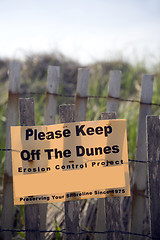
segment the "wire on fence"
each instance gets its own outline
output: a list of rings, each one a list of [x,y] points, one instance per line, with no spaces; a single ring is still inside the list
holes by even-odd
[[[85,97],[83,97],[75,95],[68,95],[62,94],[48,93],[46,94],[53,95],[58,97],[71,98],[75,98],[75,97],[79,98],[83,98],[92,99],[90,98],[99,99],[106,99],[110,98],[120,101],[129,102],[138,103],[145,104],[149,105],[160,106],[160,103],[144,103],[139,100],[133,99],[127,99],[119,97],[119,98],[109,96],[89,95]],[[19,94],[21,98],[22,97],[27,95],[43,95],[47,93],[45,92],[23,92]],[[3,104],[0,105],[0,106],[1,107]]]
[[[61,230],[39,230],[25,229],[27,230],[21,229],[1,229],[0,227],[0,232],[6,231],[15,233],[15,232],[19,233],[17,232],[35,232],[46,233],[44,232],[53,233],[60,233],[68,235],[74,235],[91,234],[106,234],[115,233],[119,233],[127,235],[131,235],[138,236],[146,237],[150,239],[160,239],[160,237],[152,237],[149,232],[149,234],[144,234],[129,232],[119,230],[115,230],[99,231],[94,231],[81,229],[81,231],[77,233],[75,232],[67,232],[65,229]]]
[[[98,96],[93,95],[89,95],[85,97],[78,96],[72,95],[57,94],[53,93],[55,94],[47,93],[49,94],[61,97],[75,98],[76,97],[81,98],[85,98],[104,99],[112,98],[116,100],[121,101],[132,102],[145,104],[150,105],[160,106],[160,103],[149,103],[151,104],[141,102],[140,100],[130,99],[120,98],[119,96],[119,98],[108,96],[102,96],[96,95]],[[31,95],[41,94],[45,94],[43,91],[43,93],[41,92],[37,93],[39,92],[30,92]],[[26,93],[21,93],[24,94]]]
[[[132,159],[128,159],[129,162],[135,162],[147,164],[147,163],[151,163],[160,162],[160,160],[148,161],[150,160],[138,160]],[[17,151],[19,150],[10,149],[6,149],[2,148],[4,149],[0,149],[0,151]]]
[[[0,151],[12,151],[12,149],[0,149]]]

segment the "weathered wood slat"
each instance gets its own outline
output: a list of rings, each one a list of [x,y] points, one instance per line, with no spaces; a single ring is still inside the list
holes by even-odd
[[[28,99],[20,99],[19,103],[20,105],[20,122],[21,126],[31,126],[35,125],[35,121],[34,104],[34,99],[30,98]],[[30,205],[25,205],[25,229],[28,230],[40,230],[40,220],[39,205],[37,204],[34,204]],[[34,232],[30,231],[27,231],[25,235],[25,239],[28,240],[39,240],[41,235],[39,231]]]
[[[107,215],[107,220],[108,218],[108,213],[109,209],[108,208],[110,207],[108,203],[107,203],[105,208],[105,199],[101,198],[99,199],[97,199],[97,210],[96,227],[96,231],[100,231],[101,232],[106,231],[106,213]],[[116,113],[102,113],[101,116],[101,120],[110,119],[115,119],[116,117]],[[96,234],[95,237],[96,240],[103,240],[107,239],[106,234]],[[109,199],[106,201],[110,201]]]
[[[86,115],[88,95],[88,90],[90,74],[89,69],[85,68],[80,68],[78,69],[77,84],[76,92],[75,105],[75,120],[78,121],[85,121],[86,119]],[[79,204],[81,205],[86,200],[79,200]],[[83,226],[86,227],[86,218],[83,223]],[[84,236],[82,235],[81,234],[80,239],[84,239]]]
[[[10,126],[16,126],[18,123],[18,101],[20,89],[20,63],[16,62],[11,62],[9,68],[9,85],[8,106],[7,120],[6,139],[6,149],[10,149],[11,147],[11,141]],[[2,228],[5,229],[12,229],[13,227],[13,188],[12,171],[11,152],[7,151],[5,155],[4,179],[3,184],[3,200],[2,221]],[[10,240],[12,236],[12,232],[3,232],[3,239],[6,240]]]
[[[47,230],[51,231],[56,230],[57,225],[60,229],[64,229],[64,204],[63,202],[59,202],[55,204],[48,204],[47,213],[47,217],[46,226]],[[50,232],[46,232],[45,236],[45,240],[50,240],[55,239],[56,233]]]
[[[75,117],[76,121],[81,121],[85,120],[86,114],[87,102],[88,90],[89,80],[90,76],[89,69],[85,68],[79,68],[78,70],[77,87],[76,91],[75,110],[76,108]]]
[[[60,75],[60,67],[56,66],[49,66],[48,69],[47,81],[46,94],[46,98],[45,115],[44,124],[50,125],[48,124],[54,124],[55,122],[56,112],[57,102],[57,98],[56,94],[58,94],[59,83]]]
[[[147,199],[143,196],[146,194],[147,180],[147,173],[146,164],[142,164],[137,162],[136,161],[133,176],[133,185],[132,192],[133,198],[132,203],[131,224],[131,231],[137,233],[141,233],[139,234],[145,233],[144,224],[144,220],[148,214]],[[151,111],[152,96],[153,88],[153,79],[154,79],[153,75],[144,74],[142,80],[141,97],[141,101],[139,113],[139,119],[138,132],[137,141],[136,160],[139,160],[144,161],[147,159],[146,142],[146,123],[145,125],[147,115],[150,115]],[[137,239],[145,239],[142,237],[138,237],[137,235]],[[135,239],[134,236],[130,236],[130,239]]]
[[[120,94],[120,93],[121,71],[115,70],[114,71],[110,71],[109,76],[109,78],[108,99],[106,112],[109,113],[108,115],[104,113],[103,115],[102,113],[101,119],[112,118],[112,117],[115,118],[118,112],[118,101],[115,99],[113,98],[119,98]],[[99,231],[105,231],[107,227],[107,230],[112,230],[116,227],[115,226],[119,224],[119,216],[117,216],[117,218],[118,224],[114,224],[112,221],[112,224],[109,224],[110,221],[108,221],[109,217],[108,213],[109,209],[118,209],[117,212],[121,211],[120,210],[120,203],[118,208],[117,200],[115,198],[111,199],[105,198],[107,199],[98,199],[97,202],[97,213],[96,230]],[[114,239],[115,234],[114,234],[111,233],[107,235],[107,239]],[[98,240],[99,237],[102,237],[99,239],[106,239],[106,235],[102,234],[101,236],[96,235],[96,239]]]
[[[119,103],[118,100],[114,99],[115,98],[119,98],[120,94],[121,73],[121,71],[117,70],[116,70],[112,70],[114,71],[110,71],[109,78],[108,99],[106,112],[112,114],[110,115],[106,115],[105,112],[102,116],[102,118],[106,118],[105,117],[112,119],[110,118],[116,118],[118,114],[118,107]],[[106,229],[109,230],[118,230],[121,228],[120,209],[120,199],[118,198],[106,198],[105,200],[105,204],[106,224]],[[109,233],[106,239],[112,240],[110,239],[116,239],[121,238],[121,234],[113,233]],[[112,218],[113,216],[113,220]]]
[[[148,174],[149,190],[150,210],[150,214],[151,220],[150,218],[151,228],[151,236],[155,239],[159,239],[160,235],[160,205],[159,201],[160,197],[160,117],[158,116],[148,116],[147,119],[147,147],[148,153],[147,151],[148,161]]]
[[[47,81],[46,92],[46,100],[45,111],[44,124],[46,125],[55,124],[56,115],[57,101],[57,97],[59,85],[60,73],[60,67],[56,66],[49,66],[48,69]],[[48,204],[42,204],[39,206],[40,212],[40,230],[46,230],[46,220],[47,208]],[[45,233],[42,233],[41,236],[41,240],[44,240],[45,238]]]
[[[79,232],[80,229],[79,224],[79,220],[80,208],[79,201],[68,201],[64,203],[65,205],[65,217],[66,231],[69,232],[75,232],[73,233]],[[61,123],[74,122],[75,120],[75,105],[73,104],[69,105],[61,105],[59,109],[60,115],[60,121]],[[78,235],[67,234],[65,237],[66,240],[78,240],[80,236]]]
[[[118,103],[119,103],[118,99],[114,99],[120,97],[120,91],[121,75],[121,71],[117,70],[114,70],[109,72],[109,81],[108,96],[108,100],[107,105],[106,112],[114,112],[118,113]]]
[[[106,230],[120,230],[121,228],[121,223],[120,206],[120,198],[118,197],[114,197],[116,198],[106,198],[105,200],[105,204],[106,222]],[[102,113],[101,117],[102,121],[104,119],[115,119],[117,118],[117,114],[113,112],[114,113]],[[121,239],[122,235],[119,233],[109,233],[106,238],[107,239],[109,240],[114,239]]]

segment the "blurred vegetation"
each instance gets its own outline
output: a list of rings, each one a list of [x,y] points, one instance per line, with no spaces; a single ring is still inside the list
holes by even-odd
[[[42,55],[30,55],[23,61],[21,61],[21,97],[35,97],[35,110],[36,124],[41,126],[44,122],[45,93],[47,74],[47,69],[49,65],[60,66],[61,68],[59,94],[74,96],[76,89],[77,73],[78,67],[88,67],[90,70],[89,95],[92,96],[100,96],[107,97],[108,90],[109,70],[121,70],[122,72],[121,90],[120,97],[127,99],[134,99],[139,100],[140,98],[142,74],[149,72],[144,63],[138,63],[133,66],[127,62],[122,61],[104,62],[99,62],[86,66],[81,66],[79,63],[67,58],[60,54],[44,54]],[[129,158],[135,159],[136,141],[138,124],[139,104],[134,102],[120,101],[119,104],[119,114],[118,118],[123,118],[127,119],[127,126]],[[7,115],[7,109],[8,87],[9,84],[8,75],[9,64],[11,60],[7,59],[0,59],[0,135],[0,149],[5,148],[5,139]],[[101,113],[106,111],[107,98],[89,98],[87,105],[87,113],[86,120],[93,120],[100,119]],[[160,83],[160,63],[157,63],[152,69],[152,73],[155,75],[153,93],[153,103],[160,103],[159,97]],[[58,106],[61,104],[67,104],[74,103],[74,97],[64,97],[58,96],[57,113],[57,122],[58,120]],[[0,176],[3,175],[5,153],[0,150]],[[152,115],[160,115],[160,106],[152,106]],[[39,93],[41,94],[34,94]]]

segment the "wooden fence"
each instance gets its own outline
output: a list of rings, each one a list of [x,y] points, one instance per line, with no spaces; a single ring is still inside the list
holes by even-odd
[[[137,141],[136,156],[136,160],[134,160],[134,172],[133,169],[133,163],[130,167],[131,191],[131,197],[124,197],[97,199],[94,204],[96,204],[96,224],[95,229],[82,229],[80,225],[80,211],[81,201],[65,202],[65,231],[60,232],[66,240],[79,239],[94,239],[98,240],[109,239],[160,239],[160,207],[159,203],[160,189],[160,121],[158,116],[146,116],[151,115],[153,84],[153,75],[144,74],[142,78],[141,98],[139,102],[139,117]],[[8,104],[8,111],[6,135],[6,146],[4,176],[3,187],[3,204],[1,226],[1,238],[7,240],[12,239],[13,229],[13,193],[12,174],[11,153],[10,126],[16,126],[19,122],[19,111],[20,113],[20,125],[35,125],[34,99],[20,99],[20,63],[14,62],[10,64]],[[89,69],[81,67],[78,71],[77,86],[75,96],[75,105],[61,105],[59,108],[60,122],[82,121],[86,119],[89,80],[90,76]],[[25,237],[27,240],[32,239],[45,239],[47,208],[47,204],[31,205],[25,206]],[[44,124],[56,124],[57,102],[60,73],[60,67],[49,66],[48,70],[44,119]],[[108,93],[106,93],[106,113],[102,114],[101,119],[117,118],[118,114],[118,110],[120,94],[121,71],[115,70],[109,72],[109,84]]]

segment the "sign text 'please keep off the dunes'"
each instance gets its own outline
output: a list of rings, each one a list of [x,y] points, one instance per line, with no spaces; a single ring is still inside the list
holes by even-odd
[[[14,197],[14,204],[26,204],[45,203],[90,198],[95,198],[115,196],[130,196],[127,145],[126,120],[101,120],[96,121],[77,122],[44,126],[23,126],[11,127],[12,158]]]

